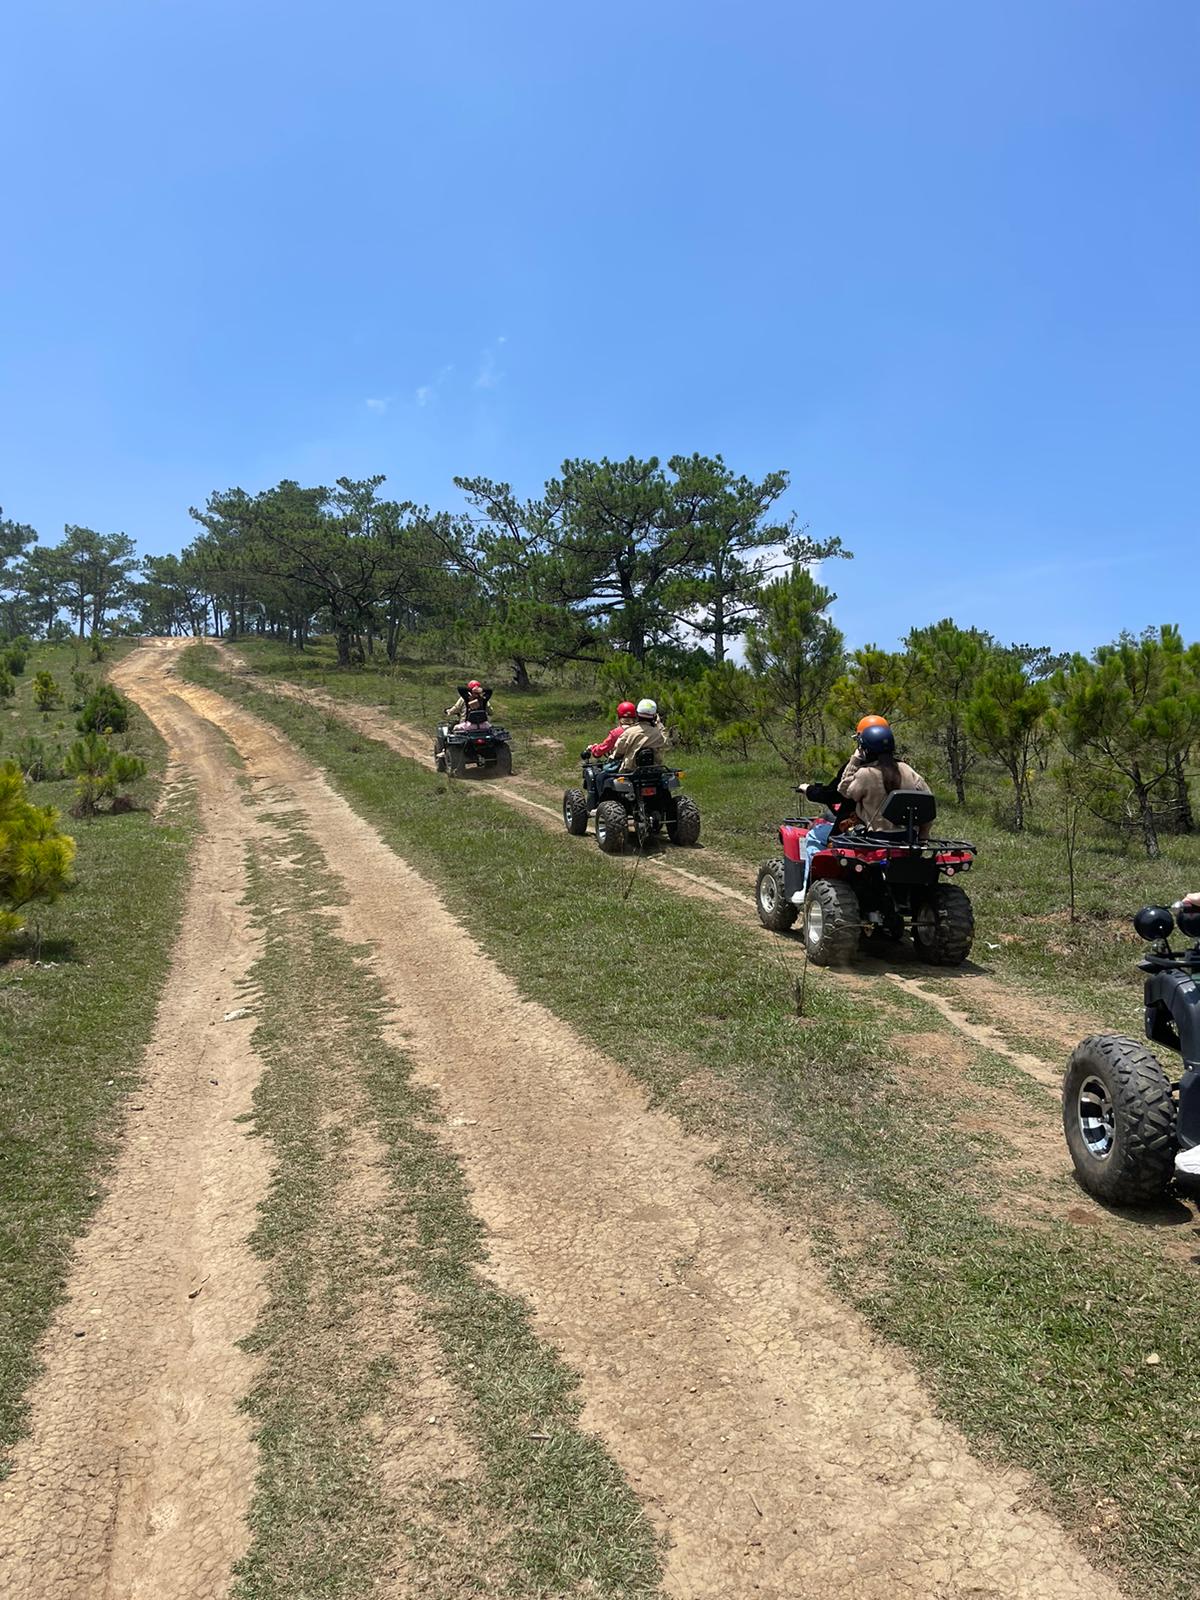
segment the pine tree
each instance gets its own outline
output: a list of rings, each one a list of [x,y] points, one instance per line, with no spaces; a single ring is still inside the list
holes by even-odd
[[[53,808],[40,808],[27,801],[23,776],[13,764],[0,765],[0,953],[4,953],[23,926],[22,910],[35,901],[50,902],[57,898],[69,884],[69,873],[75,850],[74,840],[58,831],[58,815]]]

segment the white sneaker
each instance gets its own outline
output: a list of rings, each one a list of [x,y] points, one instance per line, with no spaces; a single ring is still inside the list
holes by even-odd
[[[1192,1178],[1200,1178],[1200,1144],[1177,1153],[1175,1159],[1175,1171],[1177,1175]]]

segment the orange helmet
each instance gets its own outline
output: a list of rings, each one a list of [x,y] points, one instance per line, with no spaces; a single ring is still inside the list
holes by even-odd
[[[887,719],[876,714],[869,714],[860,719],[856,726],[856,734],[861,734],[867,727],[889,727]]]

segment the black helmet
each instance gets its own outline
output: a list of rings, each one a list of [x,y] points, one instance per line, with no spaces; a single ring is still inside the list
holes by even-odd
[[[873,725],[863,729],[858,738],[858,747],[865,761],[872,761],[895,756],[895,739],[891,727]]]

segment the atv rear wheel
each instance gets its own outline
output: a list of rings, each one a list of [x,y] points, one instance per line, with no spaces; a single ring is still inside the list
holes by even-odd
[[[564,824],[569,834],[577,836],[586,835],[589,815],[587,796],[581,789],[573,788],[565,792],[563,800],[563,812]]]
[[[435,748],[434,757],[435,771],[443,774],[446,770],[446,760],[444,751]]]
[[[1100,1034],[1084,1039],[1072,1053],[1063,1084],[1063,1121],[1067,1144],[1081,1185],[1101,1200],[1121,1204],[1149,1204],[1161,1198],[1172,1178],[1176,1148],[1176,1112],[1171,1083],[1155,1055],[1141,1042],[1116,1034]]]
[[[850,886],[835,879],[820,879],[808,886],[804,910],[804,935],[809,958],[817,965],[825,966],[849,963],[857,950],[862,920],[858,897]]]
[[[786,896],[784,863],[780,858],[764,862],[759,870],[756,885],[756,903],[759,917],[762,925],[772,931],[785,932],[793,926],[798,913]]]
[[[699,841],[701,820],[699,807],[694,800],[685,796],[679,798],[676,804],[676,818],[672,821],[668,819],[667,826],[668,837],[673,844],[684,846],[695,845]]]
[[[511,776],[512,772],[512,755],[511,748],[507,745],[501,745],[497,747],[494,768],[495,774],[502,777]]]
[[[938,884],[914,915],[912,932],[914,945],[921,959],[935,965],[959,965],[967,959],[972,948],[974,933],[973,907],[966,893],[958,885]]]
[[[465,750],[460,746],[448,745],[445,752],[446,770],[451,777],[458,778],[465,777],[467,764]]]
[[[628,832],[628,816],[624,806],[619,801],[602,801],[596,810],[595,830],[598,847],[606,853],[615,854],[624,853]]]

